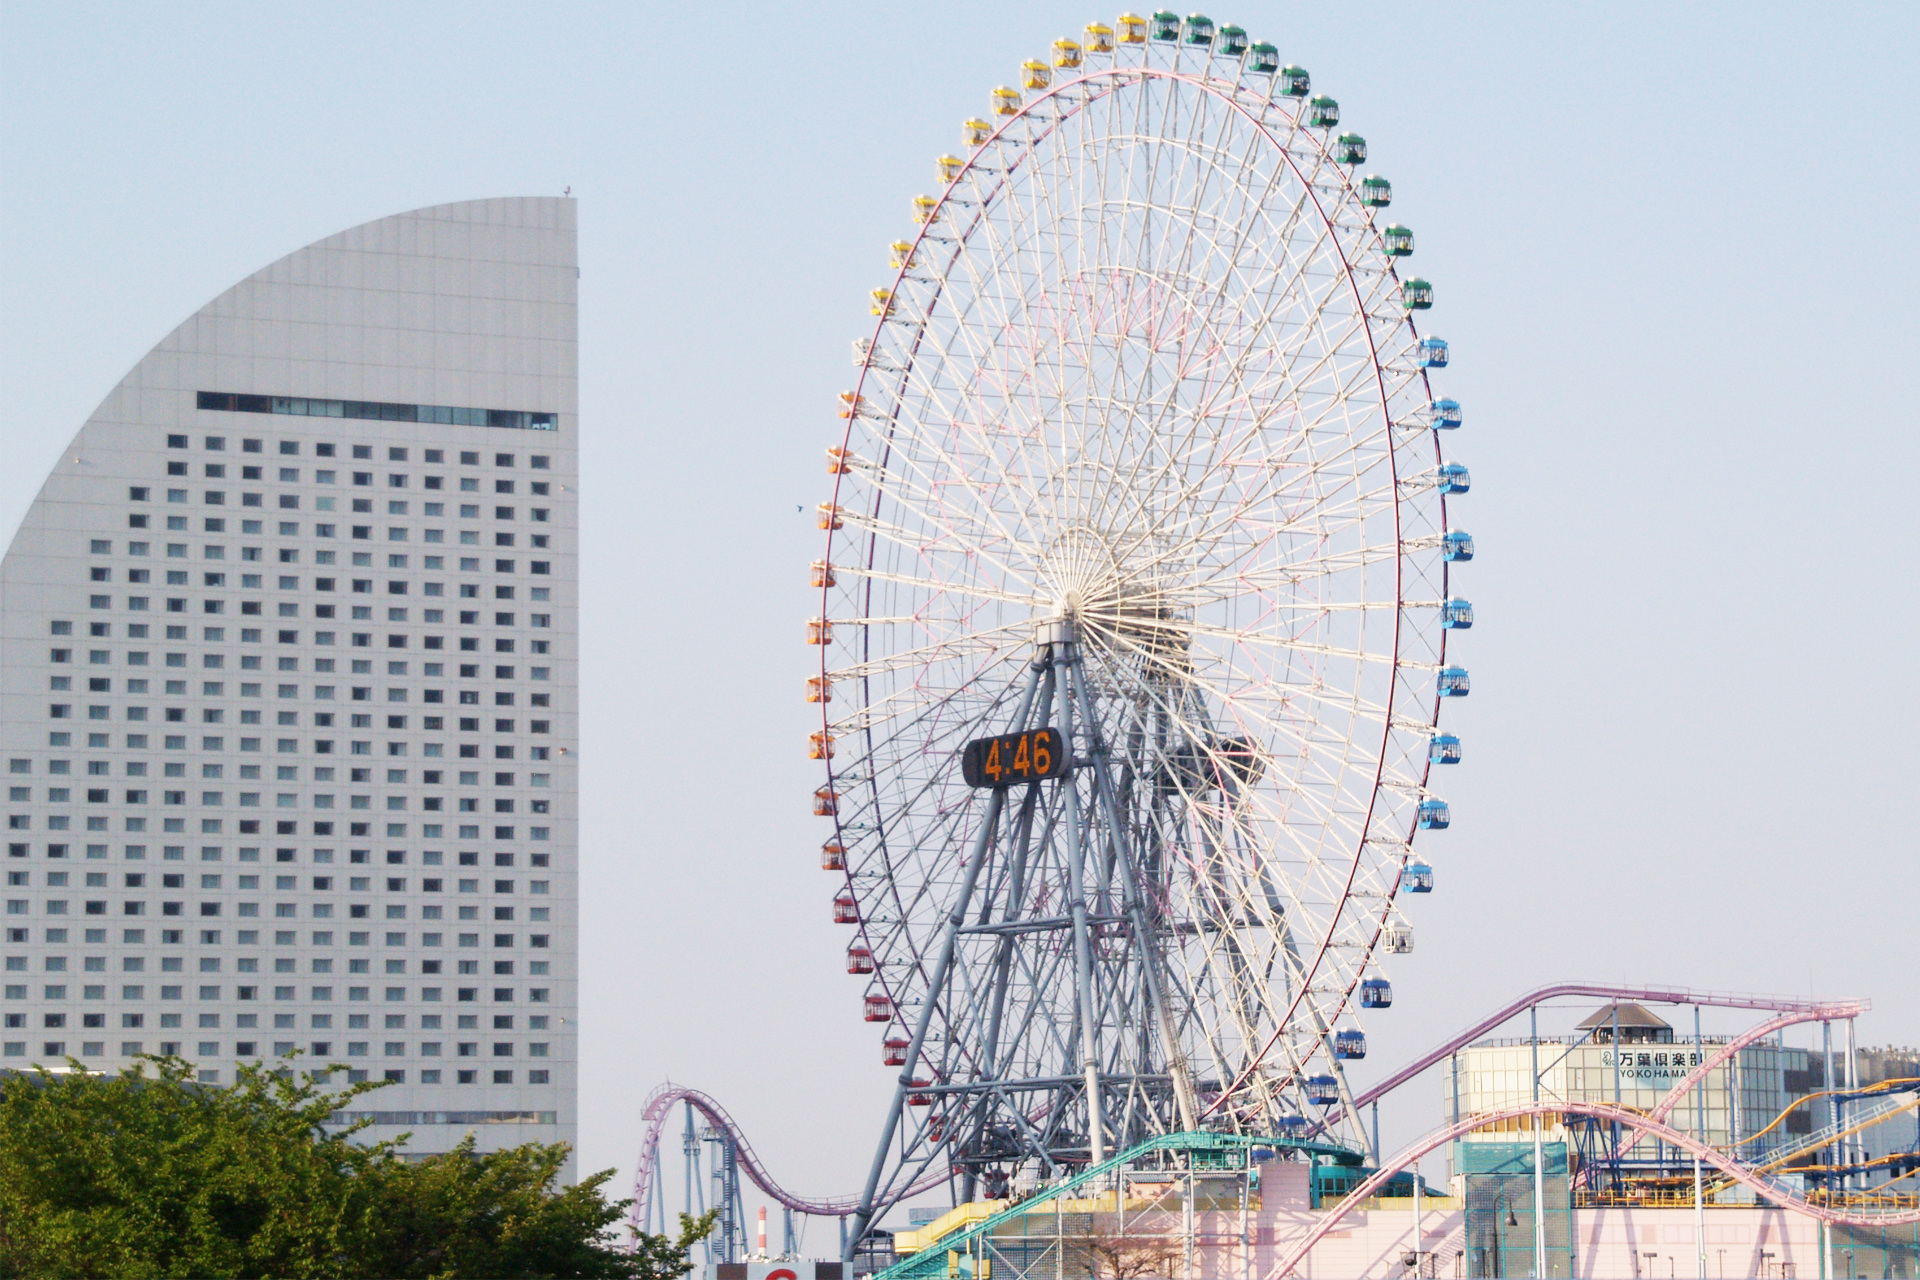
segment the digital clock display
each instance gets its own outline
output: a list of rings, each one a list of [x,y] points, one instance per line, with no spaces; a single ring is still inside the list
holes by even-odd
[[[1051,728],[1040,728],[1019,733],[979,739],[968,743],[962,758],[963,777],[969,786],[977,788],[994,788],[1064,776],[1069,764],[1061,735]]]

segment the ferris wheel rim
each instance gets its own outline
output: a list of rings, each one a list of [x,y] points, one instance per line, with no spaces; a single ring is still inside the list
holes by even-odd
[[[1335,233],[1339,225],[1290,151],[1261,115],[1238,98],[1239,84],[1151,65],[1115,66],[1068,78],[1025,101],[964,158],[953,178],[944,185],[933,209],[946,210],[958,187],[1018,122],[1039,122],[1035,110],[1077,88],[1100,82],[1104,92],[1115,92],[1152,77],[1177,82],[1224,104],[1252,128],[1292,174],[1312,204],[1317,228],[1341,263],[1342,286],[1354,304],[1379,402],[1380,426],[1390,434],[1394,428],[1382,352],[1371,322],[1375,313],[1355,276],[1355,264]],[[1389,767],[1389,750],[1402,702],[1413,705],[1397,678],[1405,668],[1403,627],[1395,625],[1388,662],[1387,697],[1371,756],[1367,809],[1356,825],[1358,834],[1346,856],[1340,904],[1352,902]],[[1339,908],[1330,913],[1331,925],[1316,938],[1314,955],[1271,1034],[1238,1077],[1206,1109],[1212,1115],[1258,1071],[1300,1011],[1336,942]],[[1353,997],[1369,969],[1376,968],[1376,949],[1391,917],[1418,827],[1417,817],[1409,817],[1409,828],[1399,840],[1398,866],[1378,911],[1370,914],[1372,929],[1365,952],[1327,1014],[1337,1020],[1353,1006]],[[1388,448],[1384,454],[1395,496],[1391,504],[1396,547],[1393,572],[1395,612],[1403,618],[1407,609],[1404,504],[1397,491],[1403,479],[1398,449]],[[862,357],[840,450],[849,456],[859,425],[859,408],[870,376],[883,373],[874,364],[891,316],[879,315]],[[885,436],[889,448],[874,465],[886,473],[902,406],[896,403],[888,412]],[[1420,701],[1419,724],[1429,732],[1438,728],[1439,699]],[[908,347],[908,359],[900,373],[915,367],[927,334],[923,322]],[[869,569],[873,567],[879,541],[871,535],[853,539]],[[936,221],[931,217],[912,235],[915,254],[925,245]],[[906,254],[892,281],[896,293],[908,279],[914,256]],[[912,947],[910,973],[925,981],[925,955]],[[1423,761],[1414,785],[1424,794],[1431,779],[1432,760]],[[833,478],[832,505],[837,509],[849,474],[843,471]],[[872,984],[892,997],[900,980],[880,973]],[[818,673],[825,680],[833,675],[828,648],[823,644]],[[829,787],[847,774],[829,758],[825,768]],[[1443,628],[1434,647],[1439,664],[1445,665],[1447,637]],[[1395,317],[1418,342],[1419,330],[1412,314]],[[826,564],[832,565],[836,529],[827,529]],[[831,587],[821,587],[821,619],[828,618]],[[1439,528],[1446,529],[1446,496],[1438,496]],[[831,732],[833,719],[824,704],[821,709],[821,731]],[[1402,284],[1395,262],[1387,259],[1387,279]],[[859,927],[861,939],[873,943],[864,911]],[[1431,396],[1431,384],[1425,369],[1418,370],[1419,385]],[[845,878],[849,892],[859,894],[850,863]],[[1432,440],[1435,463],[1445,462],[1437,437]],[[846,839],[840,814],[834,816],[836,838]],[[1073,112],[1046,122],[1050,133]],[[943,296],[948,285],[943,277],[935,297]],[[1007,165],[1008,176],[1022,162]],[[1440,569],[1444,592],[1447,568]],[[872,645],[870,629],[862,644]],[[1074,112],[1088,104],[1074,103]]]

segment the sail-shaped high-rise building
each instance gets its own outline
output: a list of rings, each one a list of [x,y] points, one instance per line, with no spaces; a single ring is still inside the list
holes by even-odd
[[[299,1064],[344,1063],[349,1077],[395,1082],[360,1099],[381,1138],[412,1130],[411,1151],[442,1151],[471,1129],[484,1149],[575,1136],[576,964],[577,275],[573,201],[510,197],[430,207],[357,226],[286,256],[222,294],[161,341],[111,392],[61,456],[0,563],[0,747],[7,789],[0,1069],[75,1059],[89,1069],[116,1070],[143,1053],[181,1054],[210,1082],[229,1082],[237,1065],[300,1050]]]

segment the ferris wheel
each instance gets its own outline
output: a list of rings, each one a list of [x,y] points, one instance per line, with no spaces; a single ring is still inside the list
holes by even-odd
[[[1367,147],[1302,70],[1233,26],[1163,13],[1091,25],[991,93],[893,249],[840,411],[846,432],[827,456],[833,494],[818,508],[826,552],[811,568],[822,608],[807,630],[821,661],[806,693],[823,714],[810,751],[826,768],[813,810],[833,823],[822,864],[845,875],[833,917],[855,927],[846,967],[868,978],[863,1007],[900,1079],[861,1204],[863,1222],[944,1161],[968,1199],[1099,1160],[1160,1132],[1208,1127],[1279,1136],[1320,1130],[1334,1108],[1362,1147],[1342,1064],[1366,1053],[1358,1011],[1392,1003],[1378,957],[1413,946],[1399,896],[1433,886],[1413,837],[1450,821],[1429,774],[1460,759],[1459,740],[1438,730],[1441,701],[1468,693],[1467,672],[1447,663],[1447,632],[1472,625],[1472,607],[1450,593],[1449,565],[1472,558],[1472,539],[1449,525],[1447,502],[1470,482],[1439,446],[1461,411],[1428,384],[1448,346],[1415,330],[1433,289],[1400,269],[1414,236],[1387,218],[1390,183],[1363,170]]]

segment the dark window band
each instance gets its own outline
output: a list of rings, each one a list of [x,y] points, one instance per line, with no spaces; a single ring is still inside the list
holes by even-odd
[[[557,1123],[557,1113],[553,1111],[450,1111],[446,1112],[360,1111],[334,1111],[322,1124],[342,1125],[370,1119],[377,1124],[393,1124],[410,1126],[440,1124],[474,1125],[479,1124],[537,1124],[552,1125]]]
[[[552,431],[557,429],[557,415],[553,413],[458,407],[269,396],[201,391],[197,393],[197,407],[203,410],[479,426]]]

